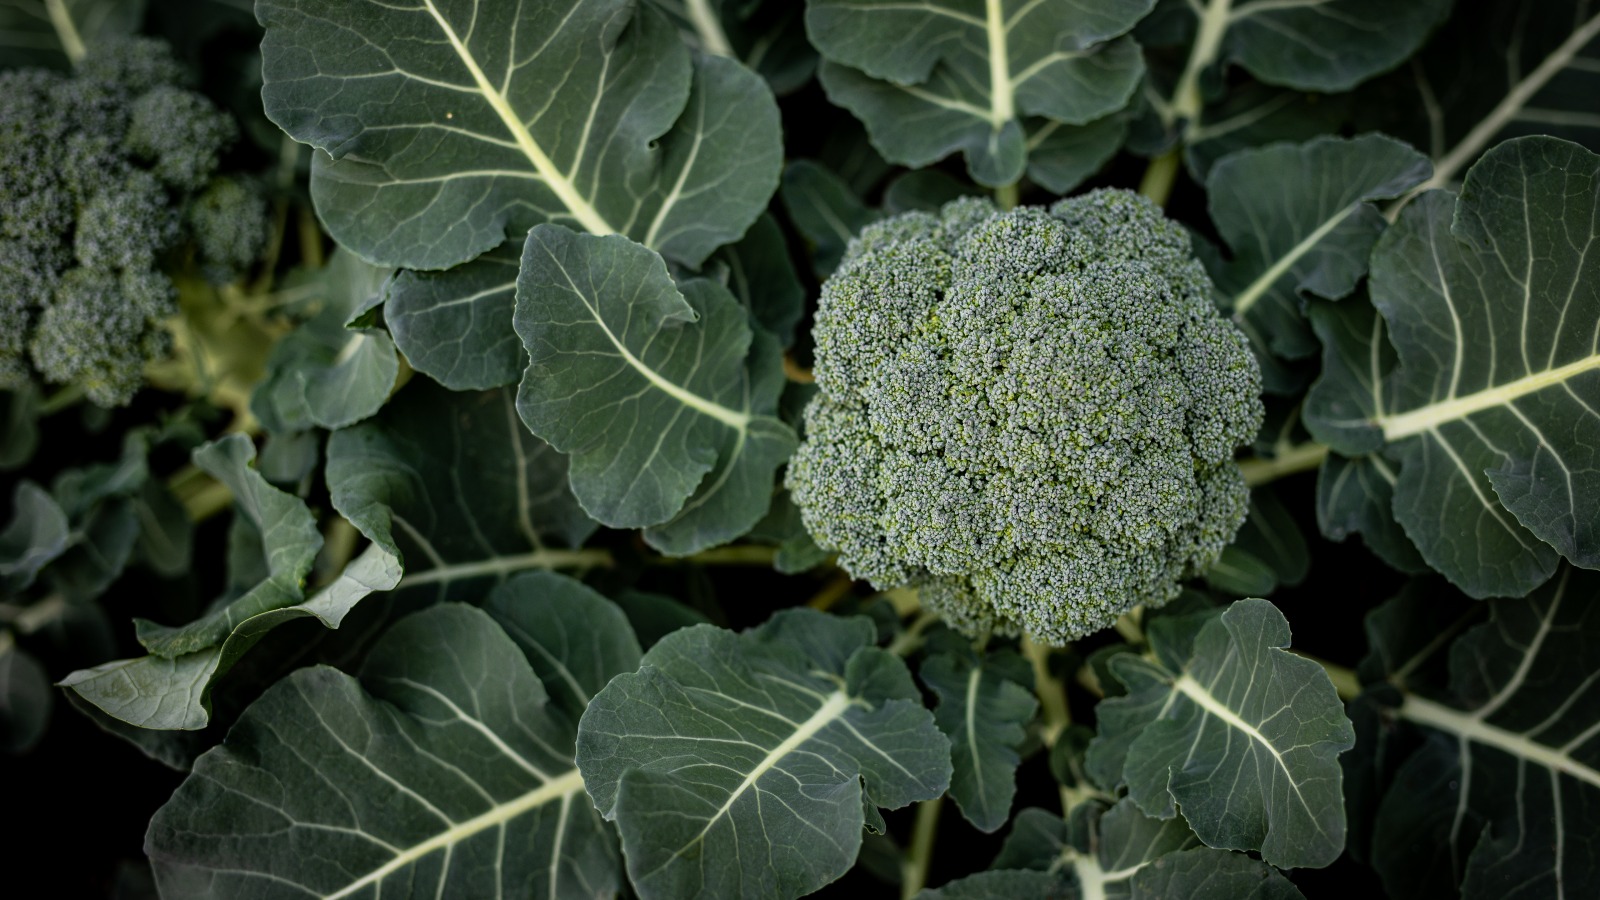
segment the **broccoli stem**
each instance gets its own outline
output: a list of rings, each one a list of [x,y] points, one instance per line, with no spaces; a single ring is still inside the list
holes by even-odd
[[[714,548],[681,557],[661,557],[656,561],[662,565],[691,564],[707,565],[772,566],[778,551],[778,547],[763,545],[734,545]]]
[[[59,389],[46,398],[38,405],[37,410],[40,417],[45,417],[74,406],[84,398],[84,390],[82,386],[77,384],[72,384]]]
[[[903,657],[909,656],[922,646],[925,640],[924,636],[927,629],[940,620],[937,614],[924,611],[902,632],[891,641],[886,648],[888,652]]]
[[[1014,182],[995,188],[995,202],[1003,210],[1012,210],[1019,204],[1020,186],[1018,182]]]
[[[70,62],[76,65],[86,55],[86,47],[66,6],[65,0],[44,0],[49,18],[64,52]]]
[[[1252,487],[1268,483],[1285,476],[1318,468],[1329,453],[1329,448],[1325,445],[1313,442],[1282,448],[1271,458],[1251,458],[1240,461],[1239,466],[1247,484]]]
[[[918,804],[911,840],[902,868],[902,900],[909,900],[921,891],[925,885],[938,825],[943,799],[942,795]]]
[[[1160,206],[1165,206],[1175,181],[1181,159],[1181,151],[1177,146],[1159,156],[1152,158],[1141,181],[1138,192]]]
[[[1040,704],[1041,718],[1041,739],[1047,748],[1053,747],[1059,737],[1071,723],[1071,719],[1065,684],[1051,672],[1049,665],[1050,648],[1024,636],[1022,643],[1023,654],[1031,663],[1034,671],[1036,692]]]

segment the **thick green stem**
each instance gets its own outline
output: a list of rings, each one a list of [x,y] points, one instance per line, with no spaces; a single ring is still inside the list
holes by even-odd
[[[63,50],[69,61],[75,65],[82,60],[86,53],[86,47],[66,6],[65,0],[45,0],[45,4],[52,26],[55,30]]]
[[[1014,182],[995,188],[995,201],[1002,210],[1012,210],[1018,205],[1020,194],[1020,188],[1018,183]]]
[[[902,865],[902,900],[909,900],[925,887],[943,801],[941,796],[922,802],[918,805],[911,841]]]
[[[1031,663],[1034,671],[1035,686],[1041,710],[1041,739],[1047,747],[1053,747],[1059,737],[1071,723],[1067,694],[1064,683],[1051,672],[1049,666],[1050,648],[1026,637],[1022,640],[1022,651]]]
[[[1329,454],[1329,448],[1325,445],[1313,442],[1284,448],[1269,458],[1249,458],[1238,463],[1247,485],[1254,487],[1289,475],[1318,468]]]
[[[37,412],[40,417],[46,417],[76,405],[84,398],[84,390],[81,385],[71,384],[56,391],[41,401],[37,407]]]
[[[902,632],[893,639],[887,647],[888,652],[904,657],[909,655],[921,647],[925,639],[924,635],[927,629],[940,620],[935,613],[924,611]]]
[[[1140,185],[1139,192],[1159,206],[1165,206],[1174,184],[1181,162],[1181,150],[1175,147],[1150,161]]]

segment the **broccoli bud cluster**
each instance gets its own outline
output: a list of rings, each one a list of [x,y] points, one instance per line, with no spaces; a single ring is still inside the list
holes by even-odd
[[[185,72],[162,41],[130,37],[96,44],[71,75],[29,68],[0,73],[0,387],[17,388],[37,378],[81,387],[89,399],[103,406],[127,405],[142,383],[144,362],[167,353],[171,341],[162,322],[176,312],[175,288],[163,271],[174,250],[191,243],[203,272],[214,281],[228,281],[257,260],[268,235],[266,199],[237,182],[215,176],[223,152],[237,137],[236,123],[204,97],[181,86]]]
[[[1026,208],[1003,213],[983,199],[954,200],[935,215],[915,211],[873,224],[852,242],[838,271],[825,283],[814,328],[818,393],[806,410],[806,438],[790,464],[786,480],[808,528],[848,571],[882,588],[912,584],[928,606],[966,633],[1021,633],[1058,645],[1110,625],[1134,604],[1161,605],[1177,595],[1180,581],[1212,565],[1247,515],[1248,493],[1232,455],[1253,437],[1262,419],[1260,371],[1243,335],[1212,305],[1210,284],[1183,230],[1136,193],[1106,189],[1063,201],[1050,209]]]

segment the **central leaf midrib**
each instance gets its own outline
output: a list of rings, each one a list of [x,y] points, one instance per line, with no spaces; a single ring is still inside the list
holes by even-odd
[[[1291,269],[1293,265],[1308,253],[1359,208],[1363,201],[1358,201],[1340,209],[1294,246],[1287,251],[1251,282],[1249,286],[1236,297],[1233,303],[1234,318],[1243,318],[1273,284]]]
[[[1479,412],[1506,406],[1521,398],[1564,383],[1589,371],[1600,369],[1600,354],[1594,354],[1555,368],[1528,374],[1521,378],[1469,394],[1432,403],[1392,415],[1374,417],[1369,421],[1382,428],[1385,440],[1391,442],[1432,431],[1441,425],[1464,419]]]
[[[510,802],[498,805],[471,819],[455,824],[431,838],[407,848],[388,862],[335,892],[323,896],[323,900],[338,900],[376,883],[404,867],[436,851],[453,845],[489,828],[501,825],[531,810],[585,789],[580,771],[574,768]]]
[[[1572,777],[1595,787],[1600,787],[1600,771],[1575,760],[1569,753],[1531,740],[1524,736],[1485,722],[1475,714],[1468,713],[1415,695],[1407,695],[1397,713],[1402,718],[1455,736],[1460,740],[1500,750],[1514,757]]]
[[[1226,725],[1244,734],[1267,750],[1283,773],[1296,796],[1302,798],[1302,806],[1306,805],[1300,791],[1300,786],[1279,750],[1255,727],[1217,699],[1206,686],[1202,685],[1189,674],[1183,674],[1173,684],[1173,690],[1184,695],[1199,706],[1204,713],[1219,719]],[[1317,827],[1321,830],[1320,822]]]
[[[616,229],[581,195],[571,181],[544,152],[505,96],[492,85],[474,57],[436,7],[433,0],[423,0],[424,5],[473,79],[479,91],[503,123],[539,175],[578,222],[588,231],[602,235],[617,233]],[[515,63],[508,60],[507,66]]]

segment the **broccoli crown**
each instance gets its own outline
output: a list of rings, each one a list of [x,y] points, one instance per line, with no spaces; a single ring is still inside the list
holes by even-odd
[[[262,204],[234,203],[231,214],[257,216],[253,223],[187,215],[213,182],[220,156],[238,132],[232,120],[205,98],[182,87],[184,71],[164,42],[146,38],[123,38],[94,44],[71,76],[33,68],[0,73],[0,386],[16,387],[37,377],[57,383],[78,384],[97,404],[127,404],[140,383],[136,354],[163,354],[168,343],[160,319],[172,313],[172,282],[159,272],[176,248],[192,239],[199,247],[203,265],[212,264],[210,246],[228,247],[223,263],[234,271],[248,266],[251,228],[265,234],[267,212]],[[199,228],[222,230],[221,238],[197,232]],[[121,311],[107,305],[116,301],[130,305]]]
[[[260,258],[269,237],[269,211],[265,197],[248,182],[228,177],[218,177],[186,208],[187,220],[206,277],[215,282],[227,282]]]
[[[1260,372],[1244,336],[1212,306],[1210,284],[1183,230],[1136,193],[1108,189],[1063,201],[1050,208],[999,212],[986,200],[958,199],[935,214],[905,213],[865,228],[823,289],[814,329],[818,393],[806,410],[804,441],[789,466],[787,481],[809,530],[853,574],[881,587],[916,585],[926,604],[967,633],[1024,633],[1056,645],[1105,627],[1135,604],[1159,605],[1177,596],[1179,580],[1201,573],[1214,562],[1243,522],[1249,498],[1232,453],[1252,438],[1261,423]]]

